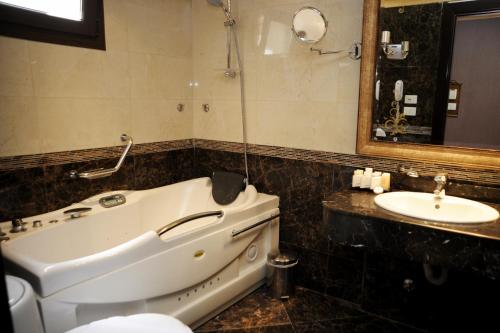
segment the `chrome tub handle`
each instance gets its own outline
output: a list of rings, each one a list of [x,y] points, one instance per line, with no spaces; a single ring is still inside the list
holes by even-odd
[[[78,207],[80,208],[75,208],[67,210],[66,210],[62,213],[65,215],[69,215],[71,219],[73,219],[81,217],[83,214],[88,212],[92,210],[92,208],[88,207]]]
[[[218,211],[210,211],[199,213],[193,214],[179,219],[164,226],[156,231],[158,235],[159,236],[161,236],[165,233],[181,225],[191,221],[205,217],[212,216],[216,216],[219,218],[223,217],[224,213],[220,210]]]
[[[132,138],[126,134],[122,134],[120,138],[123,142],[128,141],[127,145],[115,167],[106,169],[101,169],[93,170],[85,172],[79,172],[75,170],[70,171],[70,178],[75,179],[80,178],[91,179],[95,179],[109,176],[118,171],[121,167],[129,151],[133,144]]]
[[[260,221],[247,227],[243,228],[239,230],[233,230],[231,234],[233,238],[243,233],[259,226],[270,221],[271,221],[280,216],[279,214],[273,216]]]

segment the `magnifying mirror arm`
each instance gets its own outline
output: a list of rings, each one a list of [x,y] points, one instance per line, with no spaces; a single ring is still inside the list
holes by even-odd
[[[356,43],[353,43],[350,49],[345,50],[341,50],[327,51],[317,48],[311,47],[310,50],[312,52],[316,52],[320,55],[347,53],[348,53],[351,59],[356,60],[360,59],[361,57],[361,46],[362,44],[358,42],[354,42]]]

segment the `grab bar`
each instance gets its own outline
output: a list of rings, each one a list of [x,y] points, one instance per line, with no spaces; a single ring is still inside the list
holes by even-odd
[[[176,227],[188,222],[201,218],[211,216],[218,216],[219,218],[223,216],[224,215],[223,211],[208,211],[206,212],[198,213],[187,216],[179,219],[164,226],[156,231],[158,235],[159,236],[163,236],[162,235],[170,230],[174,229]]]
[[[241,234],[254,228],[272,220],[280,216],[278,213],[277,215],[270,217],[251,225],[242,229],[238,230],[233,230],[232,232],[232,236],[233,238]]]
[[[132,137],[125,134],[122,134],[120,138],[122,142],[128,141],[127,145],[125,149],[115,167],[106,169],[101,169],[93,170],[85,172],[79,172],[75,170],[70,170],[70,178],[75,179],[79,178],[92,179],[100,178],[109,176],[118,171],[121,167],[133,143]]]

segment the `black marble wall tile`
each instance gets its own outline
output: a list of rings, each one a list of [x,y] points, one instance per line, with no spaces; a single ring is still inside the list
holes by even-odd
[[[98,160],[94,161],[50,166],[45,167],[45,179],[47,194],[47,211],[51,211],[62,208],[66,206],[97,194],[108,191],[132,189],[134,186],[134,162],[133,157],[127,157],[124,162],[120,170],[116,173],[109,177],[91,180],[79,178],[73,179],[69,177],[69,171],[74,170],[81,172],[102,168],[112,168],[117,164],[115,159]]]
[[[190,179],[194,177],[194,149],[183,149],[154,153],[134,155],[127,157],[121,169],[116,173],[109,177],[91,180],[83,179],[70,179],[69,174],[70,170],[87,171],[102,168],[114,167],[117,159],[90,160],[92,161],[48,166],[37,168],[12,170],[0,172],[0,193],[3,197],[0,201],[0,221],[9,220],[13,218],[40,214],[62,208],[71,204],[103,192],[118,190],[143,190]]]
[[[295,284],[321,292],[325,292],[328,280],[328,255],[324,253],[299,247],[282,241],[280,244],[280,249],[285,250],[291,250],[297,253],[299,260],[299,264],[294,269]]]
[[[295,271],[297,284],[353,302],[368,310],[421,328],[438,327],[441,322],[435,319],[437,315],[444,315],[440,308],[450,305],[439,300],[447,298],[458,302],[459,295],[466,295],[471,302],[480,302],[474,295],[486,296],[488,290],[494,294],[498,290],[494,280],[500,276],[500,257],[497,244],[486,240],[474,241],[465,236],[449,239],[447,233],[437,231],[423,232],[416,226],[392,223],[366,218],[355,224],[350,214],[334,214],[323,210],[321,203],[332,192],[350,188],[353,168],[324,163],[249,154],[248,159],[250,181],[260,192],[278,195],[280,199],[281,220],[280,231],[280,248],[295,250],[299,256],[299,264]],[[127,158],[122,170],[114,176],[98,180],[71,180],[67,175],[72,168],[81,171],[101,167],[113,167],[116,159],[5,172],[0,173],[0,192],[3,196],[0,205],[0,216],[4,221],[19,212],[25,216],[60,208],[100,192],[123,189],[146,189],[201,176],[211,176],[213,171],[220,170],[245,174],[243,154],[197,148],[137,155]],[[300,315],[309,315],[305,309],[286,308],[296,319],[292,319],[296,328],[307,332],[311,329],[346,329],[357,321],[335,322],[326,323],[332,317],[310,314],[309,324],[301,326]],[[444,289],[429,284],[423,275],[421,262],[425,261],[450,268],[452,285]],[[499,188],[478,189],[472,184],[456,183],[451,179],[447,193],[461,195],[474,192],[477,199],[482,197],[495,198]],[[420,178],[416,184],[406,178],[401,181],[394,177],[395,188],[406,189],[409,185],[430,192],[434,185],[432,179]],[[483,289],[462,293],[461,288],[477,282],[483,272],[490,278]],[[403,288],[403,280],[412,278],[415,287],[410,290]],[[398,324],[383,326],[390,332],[406,328]],[[364,323],[358,327],[378,327],[379,323]],[[275,329],[280,330],[289,328],[288,324]],[[490,309],[481,309],[487,314]],[[249,331],[262,328],[248,328]],[[329,311],[335,311],[334,305]],[[241,327],[242,332],[248,329]]]
[[[349,167],[343,166],[333,165],[334,175],[334,180],[333,189],[336,191],[346,190],[352,188],[352,178],[354,171],[359,168]]]
[[[433,318],[435,304],[434,299],[435,293],[440,291],[438,288],[433,288],[426,282],[421,273],[422,269],[420,264],[401,260],[390,260],[387,256],[379,255],[369,255],[365,277],[365,281],[362,304],[363,309],[397,321],[404,322],[422,328],[428,328]]]
[[[498,265],[500,257],[498,241],[477,238],[404,223],[389,222],[378,219],[334,211],[325,210],[325,218],[330,220],[331,251],[341,253],[342,260],[332,261],[329,256],[329,271],[337,268],[341,273],[341,281],[350,281],[342,278],[343,275],[356,277],[356,271],[361,271],[361,298],[359,302],[364,310],[423,329],[438,332],[468,328],[477,332],[479,326],[484,327],[494,324],[494,315],[490,307],[483,305],[493,302],[500,296],[499,269]],[[424,272],[424,263],[429,265],[432,274],[430,280]],[[435,283],[444,271],[446,277],[443,285]],[[364,253],[366,261],[354,260],[360,253]],[[337,290],[326,289],[329,293],[342,297]],[[349,288],[354,291],[359,284],[353,284]],[[349,245],[362,248],[349,249]]]
[[[436,3],[434,4],[405,6],[401,7],[382,8],[380,11],[380,31],[388,30],[391,31],[391,43],[397,44],[405,40],[410,41],[410,52],[408,57],[403,60],[390,60],[381,55],[380,65],[386,67],[404,67],[408,68],[430,66],[437,66],[437,60],[439,56],[441,24],[442,20],[442,3]]]
[[[338,212],[331,212],[325,208],[325,219],[329,219],[329,234],[333,242],[345,246],[357,246],[395,258],[418,262],[424,262],[465,271],[470,271],[483,273],[487,264],[484,260],[484,255],[480,238],[454,234],[440,230],[420,227],[409,224],[390,222],[370,217],[360,217]]]
[[[490,186],[456,181],[452,178],[447,180],[445,188],[447,195],[457,196],[475,200],[496,203],[500,203],[500,187],[491,185]],[[436,187],[436,184],[433,177],[422,177],[414,178],[401,174],[396,173],[392,175],[392,186],[393,190],[405,190],[423,192],[432,193]]]
[[[455,331],[489,331],[486,327],[491,327],[496,321],[493,308],[485,304],[493,302],[498,298],[500,285],[495,281],[484,279],[475,274],[453,270],[448,271],[446,282],[440,286],[432,284],[426,279],[420,263],[399,260],[378,254],[371,254],[368,259],[365,277],[365,285],[362,304],[363,309],[373,313],[434,332]]]
[[[329,255],[328,260],[328,267],[325,293],[355,303],[360,304],[362,300],[363,287],[364,261],[364,255],[362,260],[358,260],[354,259],[359,255],[344,251],[339,255]]]
[[[45,210],[47,205],[47,198],[45,188],[44,172],[43,168],[32,168],[28,169],[22,169],[11,171],[6,171],[0,172],[0,221],[13,220],[11,219],[27,216],[35,215]]]
[[[484,263],[484,271],[481,272],[487,277],[492,280],[500,281],[500,251],[498,241],[494,240],[489,240],[485,239],[481,241],[481,253],[483,257],[482,260]]]
[[[178,150],[138,155],[134,156],[135,168],[135,181],[134,190],[140,190],[150,189],[186,180],[193,178],[194,164],[194,151],[191,149],[185,149],[183,150]]]
[[[241,174],[245,174],[245,168],[244,159],[242,154],[236,153],[213,150],[195,149],[195,165],[196,167],[194,172],[196,177],[211,177],[214,171],[222,171],[233,172]],[[250,178],[252,175],[251,170],[255,170],[255,155],[248,155]]]
[[[331,191],[333,184],[333,171],[330,166],[326,164],[262,156],[258,156],[254,180],[255,187],[261,192],[278,195],[280,199],[280,239],[290,244],[308,249],[326,253],[328,245],[325,226],[322,220],[321,211],[321,200]]]
[[[373,122],[383,125],[390,114],[391,104],[394,100],[394,87],[396,81],[402,80],[404,84],[404,95],[418,95],[418,104],[409,106],[416,106],[416,116],[407,116],[408,125],[432,127],[432,122],[436,93],[437,69],[433,67],[407,68],[401,67],[393,67],[395,68],[385,69],[378,73],[378,78],[380,81],[380,96],[377,111],[374,115]],[[400,101],[400,111],[403,112],[404,100]]]
[[[279,196],[280,200],[280,208],[281,212],[287,212],[292,206],[293,199],[291,189],[293,185],[292,182],[292,178],[287,175],[283,176],[283,172],[288,168],[287,160],[281,158],[261,156],[257,156],[253,155],[253,167],[250,172],[250,183],[254,185],[258,190],[265,193]],[[242,155],[240,155],[236,158],[242,159]]]
[[[409,125],[431,127],[436,96],[437,71],[439,60],[440,37],[442,17],[442,3],[438,4],[417,5],[400,7],[384,8],[380,10],[380,25],[379,37],[382,31],[387,30],[391,32],[391,43],[398,44],[404,41],[410,41],[410,51],[408,57],[403,60],[396,60],[388,59],[380,47],[377,68],[377,80],[380,80],[380,98],[375,104],[373,122],[383,125],[387,119],[394,96],[393,90],[396,80],[404,80],[404,95],[418,95],[417,115],[406,117]],[[430,135],[398,135],[398,141],[407,142],[430,143]],[[388,137],[382,140],[392,140],[392,136]],[[402,112],[404,100],[400,104]]]
[[[333,165],[325,163],[312,162],[253,155],[249,155],[248,159],[250,182],[256,187],[259,192],[280,196],[280,239],[289,244],[311,250],[327,253],[328,245],[327,230],[322,218],[322,207],[321,202],[333,191],[334,183]],[[196,149],[196,175],[201,176],[210,176],[213,171],[220,170],[244,173],[243,154],[200,149]]]

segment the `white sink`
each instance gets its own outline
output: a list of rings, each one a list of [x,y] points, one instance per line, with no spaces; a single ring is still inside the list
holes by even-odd
[[[440,199],[429,193],[411,192],[389,192],[375,196],[375,203],[379,206],[387,210],[404,215],[425,220],[447,223],[469,224],[491,222],[495,221],[499,218],[499,214],[497,210],[487,205],[475,201],[452,196],[446,196]]]

